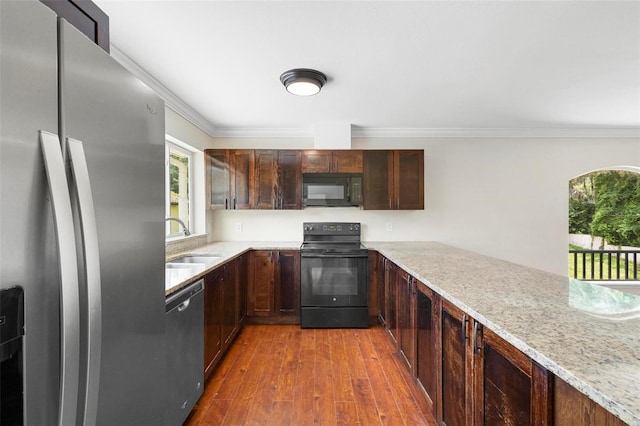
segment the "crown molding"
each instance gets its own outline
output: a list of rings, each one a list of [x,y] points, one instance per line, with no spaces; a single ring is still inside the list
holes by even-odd
[[[352,137],[371,138],[633,138],[640,139],[640,128],[635,127],[625,128],[593,128],[589,129],[581,128],[475,128],[372,128],[360,127],[353,125],[351,135]],[[285,137],[302,137],[311,138],[315,137],[313,127],[307,128],[242,128],[216,127],[212,136],[217,137],[240,138]]]
[[[129,71],[154,91],[159,96],[165,101],[165,105],[184,117],[210,136],[214,136],[216,129],[213,124],[154,77],[129,57],[116,46],[111,43],[110,48],[110,55]]]
[[[284,138],[288,137],[303,138],[312,138],[315,136],[313,127],[305,128],[242,128],[216,127],[216,128],[212,136],[216,137],[235,138]]]
[[[545,128],[366,128],[353,126],[352,131],[352,137],[364,137],[377,138],[384,137],[415,138],[636,138],[640,139],[640,128],[636,127],[622,128]]]

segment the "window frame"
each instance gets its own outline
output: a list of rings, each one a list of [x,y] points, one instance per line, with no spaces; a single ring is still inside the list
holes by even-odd
[[[170,153],[172,149],[184,155],[188,158],[187,176],[188,174],[187,183],[188,211],[187,227],[193,234],[194,222],[194,193],[193,189],[194,181],[194,169],[193,165],[194,159],[194,151],[184,143],[166,134],[165,141],[165,217],[171,217],[171,199],[170,176],[170,166],[171,162]],[[167,220],[165,230],[165,238],[170,239],[184,237],[184,231],[180,226],[180,231],[176,233],[171,233],[171,225],[172,221]]]

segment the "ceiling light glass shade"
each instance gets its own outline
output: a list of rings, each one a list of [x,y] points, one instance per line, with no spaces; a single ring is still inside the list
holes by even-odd
[[[289,93],[300,96],[308,96],[317,94],[326,82],[327,80],[326,75],[316,70],[308,69],[293,69],[283,73],[279,78]]]

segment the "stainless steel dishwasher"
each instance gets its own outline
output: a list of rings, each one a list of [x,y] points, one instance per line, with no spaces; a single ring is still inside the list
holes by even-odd
[[[167,372],[169,400],[165,416],[167,426],[181,426],[203,392],[204,350],[204,302],[203,279],[173,294],[166,299],[166,310],[165,321],[167,344]]]

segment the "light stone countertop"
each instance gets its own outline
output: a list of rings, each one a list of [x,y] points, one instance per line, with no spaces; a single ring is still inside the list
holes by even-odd
[[[640,426],[640,296],[626,295],[614,290],[496,259],[437,243],[427,242],[365,242],[365,246],[375,249],[526,354],[534,360],[624,421],[635,426]]]
[[[640,296],[622,296],[619,291],[580,282],[568,278],[434,242],[362,242],[365,246],[379,252],[526,354],[541,365],[630,425],[640,426]],[[219,266],[249,250],[298,250],[302,242],[280,242],[249,241],[245,242],[218,242],[167,257],[168,261],[186,254],[197,253],[220,255],[220,260],[186,279],[167,280],[166,291],[168,295],[205,275]]]
[[[236,241],[232,242],[217,242],[209,244],[183,252],[170,254],[166,259],[168,262],[186,255],[193,254],[205,254],[218,256],[220,258],[215,262],[205,266],[194,264],[190,269],[186,264],[184,268],[176,269],[167,269],[165,277],[165,295],[167,296],[195,281],[203,277],[208,273],[227,262],[241,255],[249,250],[297,250],[301,247],[301,242],[283,242],[247,241]]]

